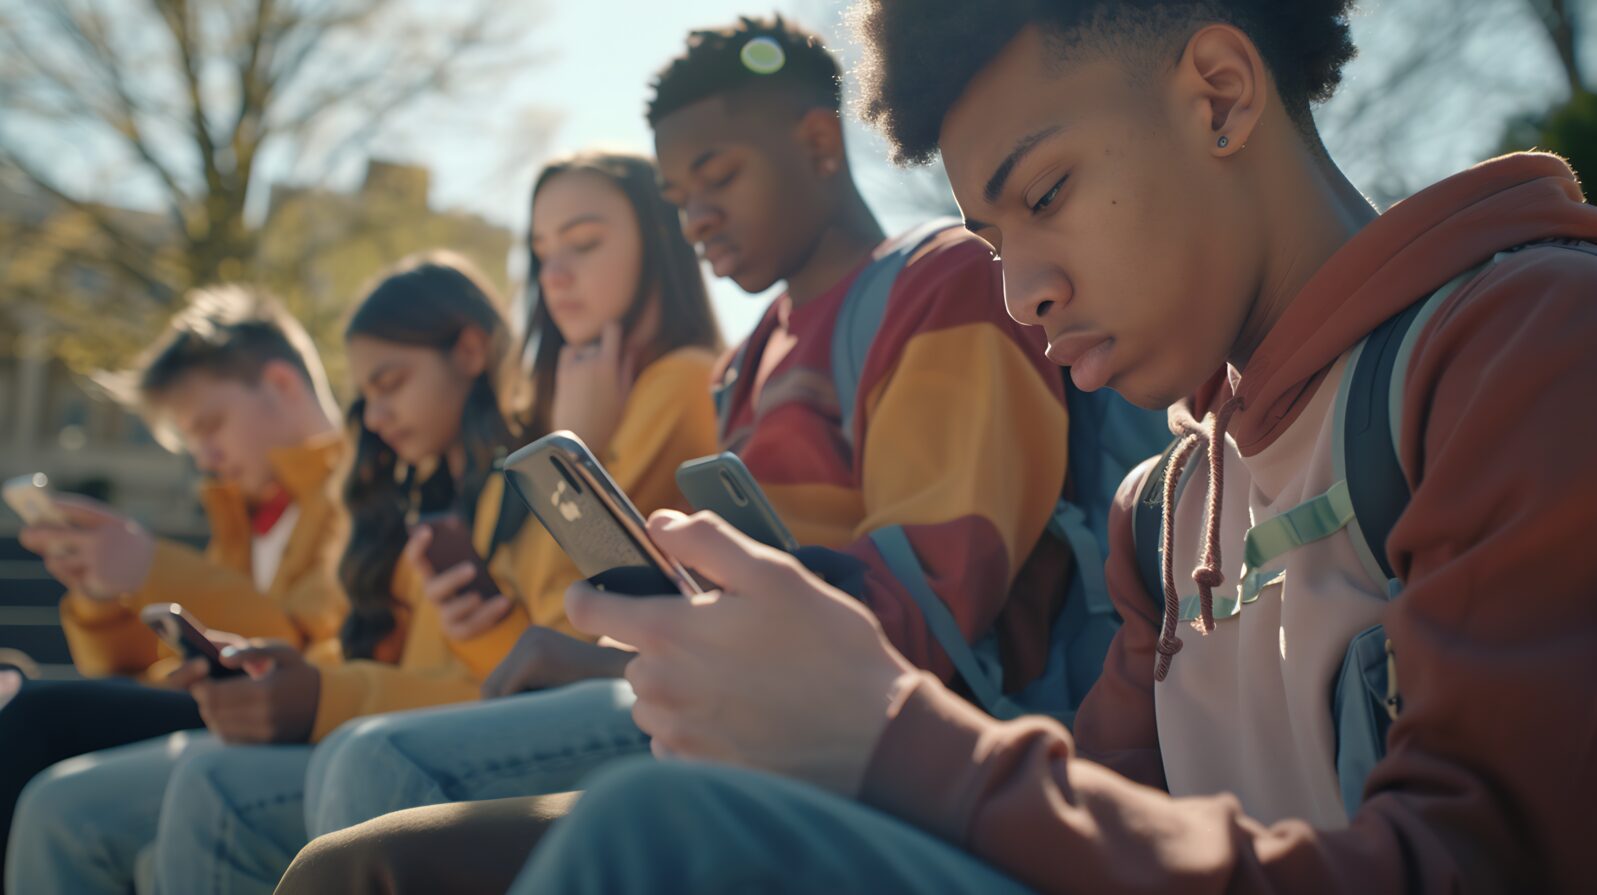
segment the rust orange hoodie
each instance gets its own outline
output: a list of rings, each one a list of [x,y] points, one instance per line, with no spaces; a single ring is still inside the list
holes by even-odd
[[[1071,734],[1048,720],[997,723],[926,678],[907,690],[879,744],[864,785],[863,799],[949,839],[1031,886],[1049,892],[1330,892],[1591,891],[1585,857],[1597,829],[1590,807],[1597,794],[1597,548],[1597,466],[1591,463],[1597,420],[1586,405],[1597,382],[1597,248],[1548,240],[1597,240],[1597,218],[1565,163],[1549,155],[1517,155],[1481,165],[1402,202],[1356,235],[1305,287],[1242,372],[1219,383],[1219,398],[1234,411],[1222,446],[1215,624],[1206,636],[1180,626],[1178,654],[1161,662],[1161,604],[1144,591],[1131,548],[1129,509],[1152,462],[1127,479],[1116,513],[1108,579],[1124,625]],[[1274,556],[1264,570],[1243,567],[1243,537],[1250,528],[1323,493],[1334,483],[1330,460],[1335,398],[1350,350],[1381,322],[1505,250],[1526,246],[1468,278],[1423,327],[1404,382],[1400,456],[1414,496],[1386,545],[1406,588],[1394,602],[1359,563],[1347,530]],[[1351,821],[1338,800],[1330,690],[1351,634],[1382,622],[1392,643],[1404,705]],[[1208,501],[1202,469],[1171,510],[1179,597],[1192,597],[1186,557],[1199,557]]]

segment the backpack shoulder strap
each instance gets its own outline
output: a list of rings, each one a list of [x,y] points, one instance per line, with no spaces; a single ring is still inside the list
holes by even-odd
[[[996,718],[1007,720],[1024,714],[1024,709],[1003,695],[1000,683],[983,668],[947,606],[931,588],[910,542],[902,526],[892,525],[872,530],[869,535],[892,575],[902,584],[915,601],[925,623],[954,666],[957,672],[981,707]]]
[[[499,548],[514,539],[528,519],[530,509],[527,503],[514,494],[503,465],[504,457],[502,456],[494,461],[495,475],[501,479],[501,491],[497,517],[485,559],[491,558]]]
[[[1172,441],[1159,456],[1153,469],[1149,471],[1132,509],[1133,546],[1140,578],[1145,591],[1162,613],[1164,603],[1164,594],[1161,547],[1164,511],[1164,483],[1169,471],[1170,459],[1180,442],[1179,438]],[[1178,483],[1177,497],[1185,483],[1185,475],[1182,482]],[[1196,464],[1188,463],[1188,472]]]
[[[903,234],[883,247],[850,286],[836,320],[831,346],[831,363],[833,383],[839,405],[842,432],[846,441],[853,447],[856,438],[855,423],[856,397],[867,358],[886,313],[894,282],[912,255],[934,236],[959,224],[951,219],[939,218],[925,223]]]
[[[744,375],[751,348],[752,334],[749,339],[745,339],[735,351],[729,364],[718,383],[713,387],[711,396],[716,416],[718,443],[725,445],[728,439],[730,421],[735,391]]]
[[[1404,390],[1409,365],[1420,335],[1431,318],[1453,293],[1497,258],[1459,275],[1423,300],[1416,302],[1372,331],[1352,352],[1338,392],[1333,421],[1333,469],[1335,480],[1347,482],[1354,517],[1349,523],[1354,546],[1365,569],[1375,580],[1384,582],[1389,596],[1395,596],[1402,585],[1387,556],[1386,540],[1409,502],[1410,490],[1399,459]]]

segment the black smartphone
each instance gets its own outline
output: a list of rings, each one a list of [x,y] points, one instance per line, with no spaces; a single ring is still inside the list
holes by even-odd
[[[678,593],[689,595],[702,592],[692,577],[679,563],[663,554],[647,536],[644,518],[581,440],[569,431],[556,431],[511,454],[503,463],[507,482],[577,565],[580,572],[599,589],[639,596]]]
[[[498,595],[501,589],[491,576],[486,562],[477,553],[472,542],[471,534],[462,518],[454,512],[426,513],[417,519],[417,527],[425,525],[431,530],[432,539],[424,554],[434,573],[439,574],[464,562],[470,562],[475,570],[475,578],[461,589],[461,593],[475,593],[484,600]]]
[[[791,553],[798,550],[798,543],[776,512],[743,462],[733,453],[728,452],[686,462],[676,471],[676,479],[682,493],[696,510],[715,512],[742,533],[766,545]]]
[[[175,603],[147,605],[140,613],[141,620],[159,637],[181,655],[185,662],[198,657],[205,659],[209,668],[208,676],[217,679],[241,676],[245,673],[240,669],[229,668],[222,664],[220,650],[204,633],[205,627],[179,604]]]

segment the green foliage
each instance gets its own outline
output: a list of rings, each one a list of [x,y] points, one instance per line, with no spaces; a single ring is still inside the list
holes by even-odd
[[[1525,116],[1511,123],[1505,135],[1503,152],[1535,148],[1553,152],[1567,159],[1576,172],[1588,184],[1596,182],[1597,174],[1597,93],[1582,90],[1569,100],[1542,114]]]

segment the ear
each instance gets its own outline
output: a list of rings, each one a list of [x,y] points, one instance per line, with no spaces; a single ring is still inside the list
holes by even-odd
[[[461,331],[451,352],[451,360],[458,371],[469,378],[474,378],[483,373],[488,363],[488,336],[483,330],[475,326],[467,326]]]
[[[801,117],[794,130],[794,136],[810,165],[812,172],[820,179],[830,179],[842,171],[846,163],[840,115],[832,110],[817,107],[809,110]]]
[[[279,398],[286,398],[306,390],[307,385],[301,373],[291,364],[280,359],[273,359],[266,362],[261,369],[260,386],[273,396]]]
[[[1191,100],[1196,138],[1204,140],[1209,150],[1217,157],[1225,157],[1242,151],[1262,120],[1271,96],[1268,71],[1256,46],[1242,31],[1230,25],[1210,25],[1191,36],[1178,67],[1177,79]]]

